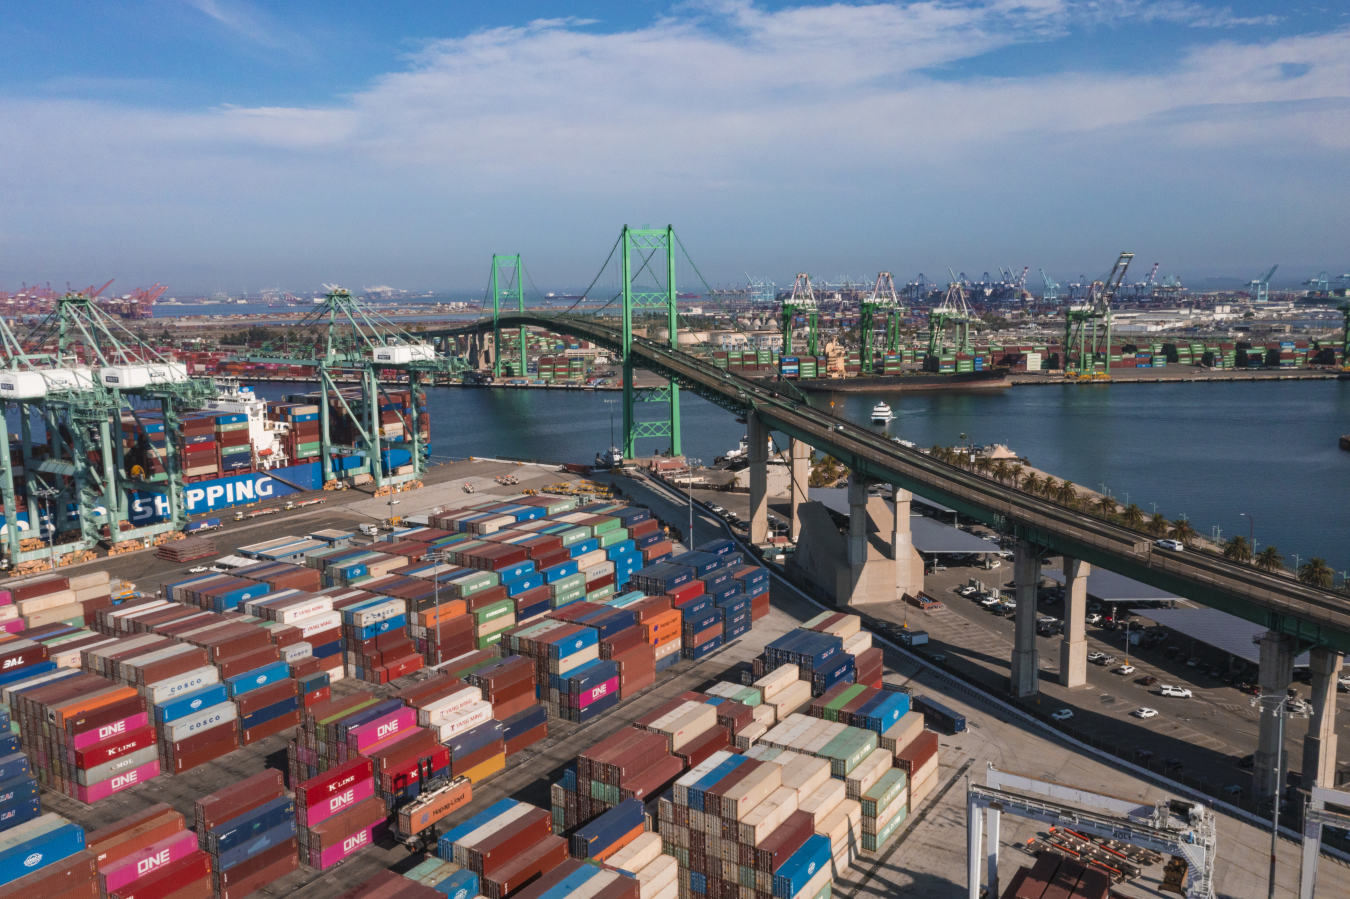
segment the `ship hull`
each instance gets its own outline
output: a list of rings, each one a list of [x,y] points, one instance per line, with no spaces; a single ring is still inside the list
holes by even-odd
[[[800,379],[792,381],[798,388],[809,392],[888,393],[898,392],[952,390],[995,390],[1010,387],[1006,369],[944,374],[924,372],[896,375],[832,379]]]

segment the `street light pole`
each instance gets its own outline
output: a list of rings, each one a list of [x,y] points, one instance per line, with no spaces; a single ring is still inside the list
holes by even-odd
[[[701,460],[696,459],[686,456],[687,468],[687,488],[689,519],[689,528],[687,542],[687,550],[692,551],[694,547],[694,520],[692,500],[692,487],[693,469],[694,465],[701,464]]]
[[[439,587],[439,567],[442,561],[448,561],[449,556],[443,552],[431,552],[424,557],[434,562],[433,573],[435,620],[434,629],[437,637],[436,644],[436,666],[440,666],[442,662],[440,642]]]
[[[1252,516],[1245,512],[1243,513],[1239,513],[1241,517],[1247,517],[1249,521],[1249,544],[1254,548],[1254,522]]]

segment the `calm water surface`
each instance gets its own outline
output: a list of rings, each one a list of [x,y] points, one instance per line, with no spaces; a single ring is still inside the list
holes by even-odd
[[[1338,450],[1338,436],[1350,432],[1350,381],[1023,387],[983,393],[835,395],[836,411],[864,425],[876,400],[885,398],[898,417],[885,431],[924,446],[956,444],[963,432],[976,444],[1003,443],[1039,468],[1093,490],[1106,489],[1119,500],[1175,518],[1185,515],[1200,533],[1247,534],[1249,513],[1258,548],[1274,543],[1292,566],[1295,557],[1322,556],[1339,572],[1350,568],[1350,453]],[[429,391],[434,453],[438,459],[491,455],[554,461],[590,461],[610,443],[609,409],[619,423],[618,394],[583,391],[435,388]],[[727,412],[687,393],[681,405],[685,452],[707,463],[736,446],[746,429]],[[300,389],[268,384],[258,392],[271,398]],[[638,447],[644,454],[664,448],[665,443],[650,439]]]

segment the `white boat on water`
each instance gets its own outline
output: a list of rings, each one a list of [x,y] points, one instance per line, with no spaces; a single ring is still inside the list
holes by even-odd
[[[874,407],[871,414],[871,421],[874,423],[888,423],[894,419],[894,415],[891,408],[884,402],[878,402]]]
[[[621,468],[624,464],[624,459],[623,452],[612,444],[609,449],[603,453],[597,453],[595,463],[595,467],[599,469],[614,469]]]

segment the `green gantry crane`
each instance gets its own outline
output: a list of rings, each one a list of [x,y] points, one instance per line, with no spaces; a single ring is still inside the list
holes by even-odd
[[[1134,253],[1122,252],[1106,278],[1091,283],[1086,303],[1066,308],[1065,355],[1064,368],[1066,378],[1094,380],[1110,380],[1109,359],[1113,322],[1111,303],[1117,294]],[[1096,370],[1099,363],[1103,370]]]
[[[49,519],[34,532],[49,531],[48,546],[22,550],[15,479],[7,426],[0,414],[0,489],[8,519],[4,544],[6,566],[48,558],[55,568],[61,556],[95,547],[102,540],[110,545],[183,529],[186,523],[183,474],[178,464],[182,442],[179,414],[200,405],[215,394],[211,380],[190,378],[185,366],[155,351],[99,307],[94,296],[72,293],[59,298],[50,314],[21,342],[0,322],[2,406],[17,406],[24,487],[30,526],[36,516]],[[138,421],[157,405],[165,440],[161,465],[128,466],[121,431],[123,417]],[[132,499],[142,491],[165,495],[168,506],[164,520],[148,526],[130,527]],[[42,425],[40,439],[34,440],[35,418]]]
[[[419,479],[425,470],[428,447],[422,445],[419,428],[426,401],[420,382],[422,374],[455,373],[463,367],[459,358],[438,356],[434,346],[403,330],[400,326],[366,307],[346,289],[328,284],[325,300],[286,332],[260,349],[237,356],[244,361],[316,366],[325,401],[320,401],[320,449],[324,483],[334,480],[332,453],[365,453],[367,464],[342,474],[370,473],[377,491],[384,486]],[[410,447],[413,471],[403,475],[384,475],[382,451],[396,442],[387,438],[380,417],[380,398],[387,395],[378,378],[378,372],[387,369],[407,372],[412,403],[407,417],[399,416],[410,441],[401,442],[399,448]],[[331,435],[328,396],[334,396],[356,426],[355,445],[335,445]],[[359,372],[362,394],[355,410],[342,394],[337,380],[338,372]]]
[[[873,290],[869,296],[861,301],[859,330],[861,347],[861,362],[863,371],[871,373],[875,369],[877,353],[896,353],[900,344],[900,326],[905,310],[899,299],[890,272],[880,272],[877,277]],[[886,317],[885,333],[879,335],[876,326],[878,312]]]
[[[957,353],[969,354],[971,350],[969,329],[973,316],[968,304],[964,285],[952,272],[952,279],[941,303],[930,311],[929,318],[928,357],[925,361],[925,368],[936,370],[940,359],[948,349],[947,332],[949,326],[954,326],[956,336],[951,349]]]
[[[791,356],[794,352],[793,334],[795,318],[799,314],[805,316],[807,326],[806,349],[807,354],[814,357],[818,354],[818,338],[819,308],[813,291],[810,274],[800,272],[796,277],[791,296],[783,302],[780,312],[780,321],[783,344],[782,356]]]

